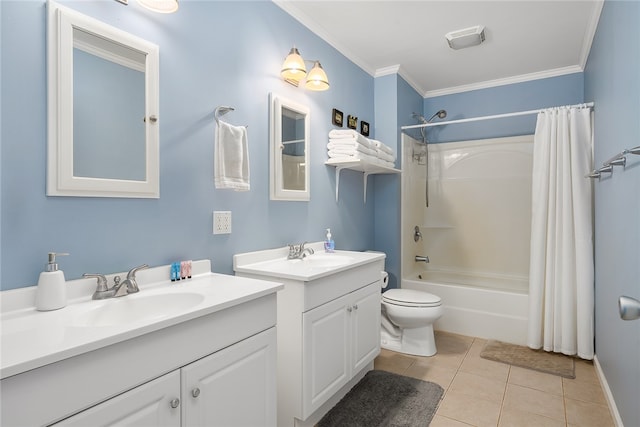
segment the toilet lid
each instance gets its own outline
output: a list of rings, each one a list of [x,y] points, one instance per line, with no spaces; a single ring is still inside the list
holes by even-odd
[[[399,305],[424,306],[436,306],[441,304],[441,298],[435,295],[421,291],[409,289],[391,289],[386,291],[382,294],[383,300],[390,303]]]

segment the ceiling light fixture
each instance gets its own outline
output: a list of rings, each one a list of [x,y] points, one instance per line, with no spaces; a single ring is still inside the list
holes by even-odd
[[[138,0],[138,3],[144,7],[155,12],[164,13],[172,13],[177,11],[179,7],[178,0]]]
[[[485,41],[485,37],[484,26],[480,25],[476,26],[454,31],[448,33],[444,36],[447,40],[449,47],[455,50],[466,48],[479,45]]]
[[[301,80],[306,77],[305,87],[310,90],[319,91],[323,91],[329,89],[329,84],[327,76],[320,63],[319,60],[304,60],[301,56],[297,48],[293,46],[283,63],[281,70],[281,77],[288,83],[298,87]],[[305,62],[313,63],[313,67],[307,75]]]

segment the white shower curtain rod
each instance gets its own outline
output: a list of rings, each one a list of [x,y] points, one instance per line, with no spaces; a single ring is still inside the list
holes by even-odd
[[[547,109],[536,109],[538,110],[533,110],[500,114],[494,115],[455,120],[435,122],[416,125],[402,126],[401,130],[429,127],[440,126],[444,125],[480,121],[501,118],[537,114]],[[590,108],[594,106],[594,102],[587,103],[579,104],[568,106],[569,107],[575,107]]]

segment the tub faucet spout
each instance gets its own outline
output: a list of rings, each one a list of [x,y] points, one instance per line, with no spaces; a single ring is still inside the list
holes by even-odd
[[[429,263],[430,261],[428,256],[422,256],[416,255],[415,258],[415,262],[422,262]]]

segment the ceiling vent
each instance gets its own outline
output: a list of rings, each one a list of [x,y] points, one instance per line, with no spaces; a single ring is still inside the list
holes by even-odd
[[[456,50],[479,45],[485,41],[485,37],[484,26],[479,25],[476,26],[450,32],[445,35],[450,48]]]

